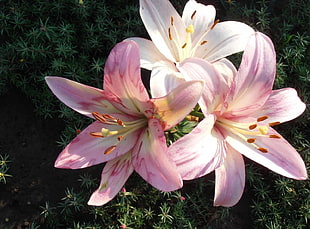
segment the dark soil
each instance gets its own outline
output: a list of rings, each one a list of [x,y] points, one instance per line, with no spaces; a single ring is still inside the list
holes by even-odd
[[[13,87],[9,92],[0,98],[2,108],[0,113],[1,117],[0,151],[1,155],[8,154],[11,161],[8,172],[12,177],[7,178],[7,184],[0,184],[0,228],[22,228],[26,229],[28,224],[39,217],[41,211],[40,206],[42,206],[48,201],[55,204],[63,197],[66,187],[76,185],[80,171],[62,170],[54,168],[53,164],[61,149],[56,144],[64,124],[60,119],[44,119],[35,115],[33,111],[33,106],[29,100],[21,93]]]

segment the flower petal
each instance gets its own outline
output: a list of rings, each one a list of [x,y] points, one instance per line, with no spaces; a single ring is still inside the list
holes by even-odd
[[[243,23],[234,21],[224,21],[226,22],[221,22],[215,25],[215,27],[207,33],[207,34],[202,40],[208,42],[203,45],[200,45],[197,49],[195,55],[197,57],[199,57],[211,62],[213,62],[222,58],[230,55],[244,50],[246,46],[247,42],[249,38],[255,31],[249,26]]]
[[[102,138],[100,137],[94,137],[89,134],[95,132],[100,132],[102,128],[107,128],[111,129],[111,125],[103,124],[99,121],[95,121],[84,130],[68,144],[58,157],[55,163],[55,167],[59,168],[76,169],[83,168],[102,163],[110,160],[124,154],[132,149],[134,145],[135,145],[140,134],[139,130],[136,131],[126,136],[119,142],[118,135],[114,135]],[[105,151],[115,144],[116,148],[109,154],[105,154]]]
[[[299,180],[303,180],[307,178],[307,173],[305,165],[301,157],[298,153],[281,135],[271,128],[269,128],[268,135],[276,135],[281,138],[269,138],[268,136],[264,137],[257,137],[255,143],[259,147],[265,148],[269,152],[263,153],[255,148],[252,144],[247,143],[232,133],[228,133],[226,140],[230,145],[241,153],[245,156],[258,163],[277,173],[287,177]]]
[[[133,167],[131,163],[131,157],[130,153],[127,154],[107,162],[102,172],[101,176],[101,180],[99,188],[92,194],[88,202],[89,205],[100,206],[105,204],[115,197],[116,195],[121,189],[133,171]]]
[[[176,163],[183,180],[189,180],[197,178],[205,175],[211,172],[215,169],[219,167],[224,161],[226,152],[225,153],[226,148],[225,145],[224,140],[220,133],[215,130],[212,130],[214,124],[215,118],[213,115],[210,115],[203,120],[188,134],[178,140],[171,145],[168,150],[168,153],[170,156]]]
[[[163,61],[167,60],[169,62],[163,54],[159,52],[159,51],[152,41],[142,38],[136,37],[132,37],[125,40],[131,40],[135,42],[136,42],[139,47],[140,51],[140,59],[141,63],[140,64],[141,68],[144,68],[150,70],[154,67],[154,64],[156,67],[156,62]]]
[[[156,119],[149,119],[149,127],[141,136],[134,149],[132,153],[133,157],[132,162],[135,169],[146,181],[156,188],[162,191],[172,191],[178,189],[182,187],[182,180],[178,172],[175,164],[169,156],[168,157],[167,150],[166,141],[164,133],[159,121]]]
[[[226,86],[227,84],[229,88],[230,87],[233,81],[235,74],[236,76],[237,71],[233,63],[228,60],[229,59],[223,58],[220,60],[212,63],[212,64],[216,70],[217,71],[219,72],[221,76],[225,79],[226,82]]]
[[[186,81],[185,80],[182,75],[178,71],[175,66],[172,62],[162,61],[161,62],[157,62],[154,66],[152,70],[150,81],[150,85],[151,93],[153,98],[157,98],[165,96],[175,88],[182,83]]]
[[[216,70],[212,64],[202,59],[198,58],[188,58],[179,65],[180,72],[184,75],[185,79],[189,81],[192,80],[205,80],[205,87],[203,91],[201,99],[199,100],[199,104],[204,114],[213,113],[223,102],[229,89],[228,85],[226,83],[226,79]]]
[[[120,100],[120,101],[113,103],[113,105],[124,112],[128,114],[135,115],[139,115],[141,110],[141,103],[148,101],[149,97],[141,79],[140,70],[140,58],[138,45],[133,41],[124,41],[117,44],[112,50],[107,60],[104,70],[104,86],[105,92],[116,95]]]
[[[160,117],[161,120],[164,124],[164,130],[170,129],[178,123],[185,118],[185,116],[189,114],[193,108],[194,108],[198,101],[204,88],[204,82],[201,80],[192,80],[194,81],[185,82],[179,85],[178,87],[174,89],[165,97],[152,99],[157,109],[157,113]]]
[[[180,43],[184,40],[186,35],[185,26],[180,16],[168,0],[140,0],[140,15],[148,33],[155,45],[162,54],[168,59],[173,62],[180,59],[178,50],[181,46]],[[170,35],[168,31],[168,30],[170,30]]]
[[[101,113],[114,113],[118,111],[109,101],[113,100],[113,96],[109,96],[102,90],[85,85],[74,81],[59,77],[47,76],[49,77],[45,77],[46,82],[51,90],[57,97],[60,100],[65,104],[74,110],[80,113],[89,117],[93,118],[92,113],[95,111]]]
[[[269,122],[285,122],[293,119],[297,117],[302,114],[306,110],[306,106],[300,99],[297,94],[296,90],[292,88],[283,88],[285,89],[276,90],[272,91],[270,96],[266,102],[258,111],[250,116],[259,117],[266,116],[270,117],[265,121]]]
[[[217,168],[215,171],[215,187],[214,206],[221,206],[230,207],[236,204],[240,199],[242,195],[244,189],[245,183],[245,167],[243,159],[241,154],[231,147],[232,146],[227,145],[227,151],[226,158],[224,162],[221,167]]]
[[[201,38],[206,31],[213,25],[215,19],[216,11],[213,5],[205,5],[192,0],[187,2],[185,6],[183,11],[182,18],[186,26],[193,25],[194,29],[194,33],[192,34],[193,40],[193,44],[196,44],[197,42],[201,42]]]
[[[261,107],[266,101],[271,93],[275,76],[276,66],[276,54],[271,40],[264,34],[257,32],[249,39],[249,41],[244,52],[241,64],[233,82],[230,93],[227,98],[226,102],[228,105],[227,111],[225,117],[246,116],[252,113]]]

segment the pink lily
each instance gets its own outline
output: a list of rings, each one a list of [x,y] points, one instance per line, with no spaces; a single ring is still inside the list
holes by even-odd
[[[168,155],[164,131],[174,126],[186,116],[196,104],[201,95],[204,84],[201,80],[184,83],[164,97],[151,100],[140,78],[140,60],[138,46],[132,41],[118,43],[111,52],[107,60],[104,71],[104,90],[91,87],[61,77],[46,77],[46,82],[54,94],[65,104],[80,113],[97,120],[84,130],[61,152],[55,163],[55,167],[60,168],[75,169],[84,168],[101,163],[107,162],[102,172],[100,187],[93,193],[88,203],[92,205],[102,205],[108,202],[117,194],[133,171],[137,172],[148,182],[156,188],[163,191],[169,191],[179,189],[182,185],[182,180],[173,161]]]
[[[194,179],[209,173],[214,170],[216,176],[214,205],[231,206],[235,205],[241,198],[245,183],[245,172],[243,155],[275,172],[287,177],[300,180],[307,179],[307,174],[305,164],[298,153],[272,126],[291,120],[302,114],[305,109],[305,105],[299,98],[295,89],[289,88],[277,90],[272,90],[276,68],[276,54],[271,40],[266,36],[260,33],[255,33],[248,41],[239,70],[231,75],[232,76],[220,74],[207,62],[200,59],[189,59],[180,66],[181,71],[190,79],[205,79],[206,87],[199,103],[205,117],[193,131],[171,145],[168,152],[173,157],[184,180]]]
[[[204,5],[193,0],[189,0],[185,6],[183,13],[181,17],[168,0],[140,0],[140,15],[145,26],[152,41],[138,37],[128,38],[137,42],[141,51],[141,67],[152,71],[151,76],[151,94],[155,97],[159,97],[166,94],[184,80],[182,74],[180,74],[178,67],[186,59],[192,57],[197,57],[213,63],[220,60],[225,57],[244,50],[246,42],[250,35],[255,32],[252,28],[243,23],[232,21],[219,22],[215,18],[216,12],[214,6],[210,5]],[[230,61],[225,59],[224,64]]]

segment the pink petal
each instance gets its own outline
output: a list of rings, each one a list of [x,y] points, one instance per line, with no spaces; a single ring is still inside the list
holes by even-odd
[[[140,0],[140,14],[143,22],[151,38],[155,45],[162,54],[168,59],[173,62],[176,62],[176,60],[180,60],[178,49],[182,46],[181,42],[185,39],[186,35],[185,26],[180,16],[168,0]],[[169,31],[168,33],[169,28],[173,40],[170,40]]]
[[[225,117],[246,116],[252,113],[261,107],[267,100],[271,92],[275,75],[276,67],[276,54],[271,40],[267,36],[257,32],[250,38],[245,50],[240,67],[232,85],[231,91],[226,102],[228,105],[227,111]]]
[[[213,125],[215,120],[213,115],[209,115],[203,120],[188,134],[178,140],[171,145],[168,150],[168,153],[173,159],[176,163],[183,180],[189,180],[197,178],[205,175],[211,172],[215,169],[219,167],[224,161],[226,152],[225,153],[226,149],[223,137],[217,130],[213,130]]]
[[[132,153],[133,157],[132,162],[135,169],[146,181],[156,188],[162,191],[172,191],[178,189],[182,187],[182,180],[178,172],[175,164],[169,156],[168,157],[167,150],[166,141],[164,133],[159,121],[156,119],[149,119],[149,127],[141,136],[134,149]]]
[[[126,136],[120,141],[118,139],[118,135],[114,135],[102,138],[98,137],[94,137],[89,134],[95,132],[100,132],[102,128],[109,128],[111,131],[112,125],[101,124],[98,120],[90,125],[73,139],[66,147],[61,153],[58,157],[55,163],[55,167],[59,168],[76,169],[83,168],[102,163],[110,160],[124,154],[132,149],[134,145],[135,145],[140,134],[139,130],[136,131]],[[105,150],[116,144],[116,148],[109,154],[105,154]]]
[[[185,82],[181,84],[176,88],[171,91],[167,96],[160,98],[152,99],[157,109],[157,113],[160,117],[160,119],[164,124],[164,129],[166,130],[171,128],[184,119],[186,115],[188,115],[197,103],[201,95],[202,91],[204,87],[204,81],[198,80],[193,81]]]
[[[258,163],[279,174],[287,177],[299,180],[303,180],[307,178],[307,173],[305,165],[302,159],[298,153],[281,135],[271,128],[269,128],[268,135],[276,135],[280,137],[279,139],[275,138],[263,137],[256,137],[256,143],[257,147],[261,147],[267,149],[268,151],[267,153],[263,153],[255,148],[253,145],[248,143],[232,133],[226,133],[229,135],[226,139],[229,144],[245,156]]]
[[[114,113],[118,111],[111,105],[110,101],[113,100],[113,96],[109,96],[102,90],[85,85],[63,78],[59,77],[54,77],[48,76],[50,77],[45,77],[46,82],[51,90],[57,97],[59,99],[65,104],[76,111],[82,114],[93,118],[92,113],[95,111],[101,113]]]
[[[208,61],[213,62],[230,55],[244,50],[247,42],[249,38],[255,31],[249,26],[243,23],[234,21],[224,21],[226,22],[221,22],[215,25],[215,27],[207,33],[207,34],[202,40],[207,42],[207,43],[198,47],[194,56],[202,58]]]
[[[172,90],[185,81],[184,77],[181,74],[176,68],[174,64],[174,63],[166,61],[160,61],[162,62],[157,62],[153,69],[152,70],[150,81],[150,85],[151,93],[153,98],[157,98],[165,96]]]
[[[188,58],[179,65],[179,70],[184,76],[186,80],[205,80],[205,87],[203,91],[201,99],[199,100],[199,104],[204,114],[214,113],[213,112],[219,109],[224,100],[229,89],[226,83],[226,79],[216,70],[212,64],[202,59],[198,58]]]
[[[251,115],[255,117],[268,116],[269,118],[265,122],[285,122],[294,119],[300,115],[306,110],[306,106],[300,99],[297,94],[296,90],[292,88],[285,88],[278,90],[272,91],[270,96],[266,102],[258,111]]]
[[[132,37],[125,40],[131,40],[135,42],[136,42],[139,47],[140,51],[140,59],[141,63],[140,64],[141,68],[144,68],[150,70],[155,66],[157,66],[157,62],[165,61],[170,62],[157,48],[152,41],[142,38],[136,37]]]
[[[227,59],[225,58],[223,58],[218,61],[212,63],[213,67],[219,72],[221,76],[225,79],[226,83],[225,84],[229,86],[227,87],[230,87],[237,72],[236,68],[235,68],[234,64]]]
[[[192,34],[193,40],[193,44],[195,44],[200,41],[201,43],[201,38],[207,29],[211,27],[214,23],[215,17],[216,12],[214,6],[210,5],[204,5],[195,1],[188,1],[185,6],[183,12],[182,18],[185,23],[186,26],[193,25],[194,27],[194,33]]]
[[[145,102],[150,99],[141,79],[140,72],[140,58],[138,45],[133,41],[124,41],[117,44],[112,50],[107,60],[104,71],[104,88],[106,92],[112,94],[116,95],[121,101],[112,104],[119,109],[128,114],[135,115],[139,115],[141,110],[141,102]]]
[[[127,180],[132,173],[133,169],[131,162],[131,157],[130,153],[127,154],[107,162],[102,172],[100,185],[98,189],[93,193],[88,202],[89,205],[100,206],[105,204],[115,197],[117,193],[121,190]]]
[[[230,207],[236,204],[240,199],[242,195],[244,189],[245,183],[245,167],[243,159],[241,154],[231,147],[232,146],[227,145],[227,152],[225,161],[220,168],[215,169],[215,187],[214,206],[221,206]]]

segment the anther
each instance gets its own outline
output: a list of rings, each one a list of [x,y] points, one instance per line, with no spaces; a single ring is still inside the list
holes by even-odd
[[[197,11],[195,10],[191,16],[191,20],[193,20],[195,15]]]
[[[257,124],[252,124],[254,125],[250,125],[249,128],[251,130],[255,129],[257,126]]]
[[[106,123],[107,120],[103,117],[104,116],[97,112],[92,112],[93,117],[97,120],[103,123]]]
[[[257,140],[254,138],[250,138],[246,140],[248,141],[246,142],[251,143],[253,143]]]
[[[199,44],[202,45],[203,45],[207,43],[207,41],[203,41]]]
[[[182,49],[184,49],[186,47],[187,43],[185,43],[182,45]]]
[[[171,25],[172,26],[174,26],[174,17],[172,15],[170,19]]]
[[[256,149],[260,151],[263,153],[268,153],[268,150],[265,148],[260,147],[258,148]]]
[[[102,137],[100,138],[104,137],[101,132],[92,132],[89,134],[93,137]]]
[[[125,125],[122,120],[118,119],[117,118],[117,123],[121,126],[125,127]]]
[[[118,139],[118,141],[121,141],[123,138],[123,136],[119,136]]]
[[[106,155],[111,153],[116,147],[115,145],[114,145],[110,147],[105,150],[104,154],[106,154]]]
[[[259,130],[261,134],[266,135],[268,132],[268,127],[266,126],[261,126],[260,125]]]
[[[171,32],[171,28],[169,26],[168,31],[168,35],[170,40],[174,40],[173,39]]]
[[[262,116],[258,118],[257,117],[257,122],[260,122],[265,120],[269,118],[269,116]]]
[[[269,138],[273,138],[280,139],[282,137],[278,135],[269,135]]]
[[[280,124],[280,122],[273,122],[269,123],[269,125],[270,127],[275,126]]]
[[[217,19],[210,28],[210,30],[213,30],[216,25],[218,24],[220,20],[218,19]]]

